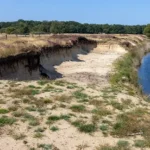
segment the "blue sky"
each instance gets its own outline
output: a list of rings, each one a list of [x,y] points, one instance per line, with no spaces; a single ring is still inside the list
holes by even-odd
[[[146,24],[150,23],[150,0],[2,0],[0,6],[0,21],[15,21],[19,19],[30,20],[53,20],[68,21],[68,20],[81,22],[82,23],[91,23],[106,24],[104,23],[113,24],[131,24],[129,25],[138,24]]]

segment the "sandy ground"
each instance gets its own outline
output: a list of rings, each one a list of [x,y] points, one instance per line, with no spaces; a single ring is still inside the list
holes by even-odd
[[[98,107],[92,103],[95,98],[97,103],[102,101],[102,106],[112,112],[112,114],[102,117],[99,122],[99,127],[102,123],[102,121],[107,119],[113,123],[117,114],[122,113],[116,109],[109,105],[104,104],[109,101],[109,97],[106,101],[102,95],[107,94],[102,91],[105,87],[109,88],[108,76],[112,69],[112,65],[115,60],[126,53],[126,51],[122,49],[116,49],[116,51],[114,46],[114,49],[110,51],[103,51],[97,48],[92,52],[86,55],[79,55],[79,60],[82,61],[74,62],[63,62],[60,66],[56,66],[58,72],[62,73],[65,81],[75,82],[76,84],[63,83],[63,87],[60,83],[56,85],[56,81],[49,83],[40,84],[35,81],[31,82],[15,82],[1,81],[0,88],[0,108],[10,109],[9,113],[4,114],[8,117],[12,117],[14,113],[20,111],[24,113],[28,113],[36,117],[39,121],[39,125],[32,126],[28,124],[28,120],[23,119],[22,116],[17,118],[17,122],[11,125],[0,126],[0,150],[29,150],[40,149],[46,150],[50,149],[57,150],[95,150],[97,146],[106,144],[115,145],[120,139],[116,137],[112,137],[109,133],[107,136],[103,134],[101,130],[98,130],[92,134],[80,132],[77,127],[73,126],[71,122],[82,119],[88,123],[91,123],[91,119],[93,114],[90,112],[94,109]],[[23,101],[28,98],[28,94],[21,93],[21,97],[15,97],[11,95],[14,93],[17,95],[16,91],[25,87],[28,87],[35,86],[34,89],[38,89],[40,92],[35,94],[34,97],[30,97],[29,101],[26,103]],[[115,96],[115,100],[121,102],[126,99],[131,99],[133,107],[141,103],[139,98],[134,96],[134,97],[129,95],[124,92],[118,92]],[[42,112],[29,110],[25,108],[32,106],[32,105],[37,106],[36,101],[43,98],[51,100],[53,101],[42,107],[45,110]],[[74,97],[69,99],[70,100],[66,102],[67,96],[73,95],[74,91],[81,91],[84,93],[89,95],[89,102],[84,102],[82,103]],[[45,123],[48,117],[52,115],[58,115],[71,115],[70,121],[66,120],[60,119],[48,125]],[[86,108],[85,112],[72,111],[70,108],[73,105],[80,105],[83,104]],[[126,138],[120,138],[129,142],[132,146],[135,139],[141,139],[141,136],[131,136]],[[34,131],[39,128],[44,128],[44,131],[39,133],[44,135],[41,137],[35,136],[36,132]],[[59,100],[55,98],[64,94],[66,96],[64,101]],[[49,129],[53,126],[55,126],[60,129],[55,132]],[[53,86],[53,89],[51,86],[49,91],[42,90],[48,85]],[[11,108],[9,107],[17,107],[13,113]],[[35,97],[36,99],[34,103],[30,103]],[[45,147],[40,147],[39,144],[44,144]],[[133,150],[139,149],[134,147],[131,149]],[[5,115],[0,113],[0,117]],[[13,92],[12,89],[17,89]],[[24,138],[21,134],[25,135]],[[127,109],[123,111],[129,111]],[[74,86],[71,88],[69,87]],[[51,149],[50,144],[52,147]]]
[[[104,46],[99,46],[90,53],[89,53],[86,55],[78,55],[78,59],[81,61],[75,62],[63,62],[60,66],[56,67],[58,72],[60,72],[66,80],[73,82],[77,82],[79,84],[95,84],[100,87],[102,88],[108,86],[108,76],[112,69],[112,65],[115,60],[126,53],[126,51],[122,48],[120,46],[120,50],[117,46],[112,49],[111,48],[109,52],[109,48],[108,46],[107,49],[108,50],[102,50],[106,48],[102,48]]]

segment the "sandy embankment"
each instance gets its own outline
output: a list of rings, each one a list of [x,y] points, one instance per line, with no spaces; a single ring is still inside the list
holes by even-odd
[[[72,82],[76,82],[80,84],[96,84],[96,85],[101,87],[108,86],[108,76],[112,68],[113,62],[118,58],[123,55],[127,52],[124,48],[119,45],[115,44],[111,44],[113,45],[99,45],[86,55],[79,54],[77,58],[81,61],[71,61],[63,62],[61,65],[57,66],[56,67],[58,72],[62,73],[64,78],[65,79]]]

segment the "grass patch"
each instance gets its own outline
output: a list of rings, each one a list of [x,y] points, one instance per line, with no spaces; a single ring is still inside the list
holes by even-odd
[[[62,94],[64,95],[58,96],[57,95],[54,99],[55,101],[66,102],[66,103],[71,102],[72,98],[73,97],[69,96]]]
[[[112,100],[114,101],[110,101],[110,105],[112,105],[115,109],[122,110],[124,109],[124,106],[120,103],[116,101]]]
[[[3,117],[0,117],[0,125],[1,127],[7,125],[11,125],[15,123],[16,121],[16,119],[5,116],[1,116]]]
[[[54,122],[62,119],[68,121],[71,117],[68,115],[63,115],[63,114],[59,116],[53,115],[48,117],[47,124],[50,124]]]
[[[101,125],[100,128],[101,131],[107,131],[108,130],[108,126],[106,125]]]
[[[15,89],[9,88],[8,92],[11,93],[12,93],[12,97],[17,98],[21,98],[25,96],[32,96],[36,95],[40,93],[40,91],[36,89],[31,89],[27,87],[25,87],[21,89]]]
[[[93,110],[92,109],[92,113],[93,113],[99,116],[99,117],[108,116],[106,115],[111,115],[111,112],[108,110],[102,107],[99,107],[97,108]]]
[[[41,80],[37,82],[40,86],[42,86],[48,83],[48,81],[46,80]]]
[[[42,144],[38,145],[38,148],[41,148],[43,150],[52,150],[53,146],[50,144]]]
[[[41,132],[41,133],[45,131],[45,128],[42,128],[40,127],[36,129],[35,132]]]
[[[56,80],[54,84],[58,86],[65,86],[67,82],[62,80],[57,80],[57,82]]]
[[[27,136],[25,134],[21,133],[17,134],[14,134],[13,137],[15,140],[22,140]]]
[[[26,114],[23,114],[24,119],[26,119],[29,123],[29,125],[34,126],[36,126],[40,124],[37,118],[36,118],[30,114],[28,113],[24,113]]]
[[[0,109],[0,114],[6,114],[10,111],[9,110],[5,109]]]
[[[45,136],[41,133],[39,132],[38,132],[34,134],[34,138],[38,138],[40,139]]]
[[[73,105],[69,108],[74,112],[85,112],[86,110],[85,106],[83,105]]]
[[[95,132],[97,128],[95,124],[87,124],[82,120],[77,120],[73,122],[72,121],[72,125],[73,125],[78,128],[79,131],[82,132],[87,133],[91,133]]]
[[[55,126],[54,126],[49,129],[54,132],[55,132],[59,130],[59,128]]]
[[[118,141],[117,145],[115,146],[105,145],[97,147],[96,150],[131,150],[130,146],[128,142],[129,141]]]
[[[118,137],[123,137],[128,136],[133,134],[133,135],[137,133],[141,133],[145,138],[150,137],[150,131],[149,127],[150,121],[150,115],[147,111],[147,110],[140,108],[138,108],[134,110],[133,111],[118,115],[117,117],[117,121],[114,125],[113,127],[113,131],[112,134],[115,135],[120,136]]]
[[[131,54],[129,53],[127,54],[122,58],[116,61],[114,65],[115,67],[115,72],[112,76],[111,74],[110,83],[111,81],[112,85],[116,85],[118,84],[122,86],[123,83],[128,82],[136,86],[138,86],[138,80],[137,73],[134,71],[133,66],[133,59]]]
[[[81,132],[90,133],[97,131],[96,130],[96,126],[93,124],[83,124],[81,125],[80,125],[79,129]]]
[[[94,105],[94,106],[98,107],[104,104],[103,103],[103,102],[99,100],[90,100],[89,103],[90,105]]]
[[[73,94],[74,97],[79,100],[85,100],[89,99],[89,96],[87,94],[83,93],[80,91],[75,91]]]

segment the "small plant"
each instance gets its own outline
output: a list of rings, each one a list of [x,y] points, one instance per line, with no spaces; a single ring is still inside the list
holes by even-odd
[[[146,143],[147,144],[145,140],[135,140],[134,142],[134,146],[137,147],[142,148],[146,147]]]
[[[9,110],[5,109],[0,109],[0,114],[5,114],[9,112]]]
[[[117,147],[124,148],[126,147],[127,149],[129,147],[129,143],[130,142],[121,140],[119,141],[118,141],[117,145],[119,146]]]
[[[8,108],[10,112],[11,111],[17,111],[18,110],[18,106],[17,105],[13,105]]]
[[[60,119],[63,119],[67,121],[68,120],[71,118],[69,115],[62,115],[61,114]]]
[[[19,134],[14,134],[13,137],[15,140],[22,140],[27,136],[25,134],[21,133]]]
[[[46,130],[43,128],[38,128],[34,131],[37,132],[44,132]]]
[[[108,130],[108,126],[106,125],[101,125],[100,128],[101,131],[107,131]]]
[[[110,103],[114,108],[119,110],[123,110],[124,106],[118,102],[114,101],[111,101]]]
[[[82,124],[79,126],[79,130],[82,132],[89,133],[91,133],[96,131],[96,126],[93,124]]]
[[[42,133],[38,132],[34,134],[34,138],[38,138],[41,139],[44,135]]]
[[[36,126],[40,124],[38,120],[36,119],[31,120],[29,121],[29,125],[34,126]]]
[[[54,132],[58,130],[59,130],[59,128],[55,126],[51,127],[50,130]]]
[[[53,116],[48,117],[48,120],[52,121],[56,121],[60,120],[60,117],[58,116],[53,115]]]
[[[108,110],[102,107],[99,107],[97,108],[93,110],[92,109],[92,113],[93,113],[99,116],[100,117],[106,116],[111,114],[112,113]]]
[[[85,123],[83,120],[77,120],[73,122],[72,121],[72,125],[74,125],[74,126],[79,128],[81,125]]]
[[[87,94],[81,92],[81,91],[77,91],[73,93],[73,95],[76,99],[83,100],[90,98],[89,97]]]
[[[119,147],[117,144],[117,146],[103,145],[104,146],[100,146],[95,149],[98,150],[131,150],[130,147]]]
[[[48,83],[49,82],[45,80],[41,80],[37,82],[38,84],[42,86]]]
[[[52,150],[52,147],[54,147],[50,144],[41,144],[37,146],[39,147],[37,148],[42,148],[42,150]]]
[[[65,86],[66,82],[62,80],[57,80],[56,82],[55,80],[55,85],[60,86]]]
[[[71,102],[72,98],[73,97],[69,96],[62,94],[64,95],[58,96],[55,97],[55,101],[66,102],[66,103]]]
[[[69,108],[73,111],[76,112],[85,112],[86,110],[84,105],[73,105]]]
[[[16,122],[16,119],[7,117],[6,116],[2,116],[1,118],[0,116],[0,126],[11,125]]]
[[[30,106],[25,108],[29,111],[36,111],[37,109],[37,108],[33,106]]]
[[[25,114],[21,111],[16,111],[18,112],[14,112],[13,115],[15,117],[20,117],[24,115]]]

